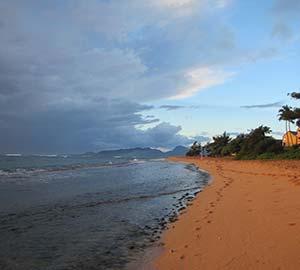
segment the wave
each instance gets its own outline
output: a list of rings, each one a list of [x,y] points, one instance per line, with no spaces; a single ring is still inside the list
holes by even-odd
[[[5,156],[10,157],[22,157],[22,154],[17,153],[13,153],[11,154],[5,154]]]
[[[34,168],[22,168],[4,169],[0,169],[0,177],[22,177],[31,176],[37,174],[51,172],[59,172],[72,170],[76,170],[93,168],[108,167],[112,167],[129,166],[131,165],[146,162],[142,160],[138,160],[134,159],[135,160],[131,160],[122,162],[118,162],[118,163],[110,161],[103,163],[77,164],[59,166]]]

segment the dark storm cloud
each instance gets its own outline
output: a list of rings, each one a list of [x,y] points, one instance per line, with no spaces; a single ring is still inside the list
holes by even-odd
[[[45,153],[67,152],[71,153],[92,150],[137,146],[170,147],[180,144],[188,144],[191,140],[177,133],[182,129],[165,122],[146,130],[145,125],[160,121],[154,117],[142,117],[141,113],[153,108],[139,104],[145,101],[153,100],[177,95],[195,83],[185,76],[192,63],[182,63],[172,70],[162,68],[159,61],[152,62],[148,59],[159,59],[161,54],[149,53],[145,56],[144,51],[159,52],[153,42],[154,32],[163,34],[162,25],[167,25],[169,33],[174,33],[179,24],[182,28],[182,33],[193,24],[193,20],[179,18],[188,18],[200,5],[192,0],[187,10],[170,7],[168,2],[158,1],[152,4],[135,0],[123,2],[115,1],[98,1],[92,0],[86,3],[79,1],[64,1],[59,3],[52,1],[23,1],[12,0],[0,2],[0,121],[1,127],[0,152]],[[135,39],[131,40],[130,34],[148,25],[153,30],[137,48]],[[178,47],[168,48],[171,58],[178,53]],[[176,35],[165,38],[168,44],[172,44]],[[195,20],[205,14],[201,11]],[[154,64],[156,71],[151,72]],[[186,54],[186,59],[193,59]],[[144,126],[142,131],[137,126]]]
[[[171,97],[182,98],[190,96],[203,89],[223,83],[232,75],[224,69],[224,65],[243,59],[245,54],[236,49],[234,32],[223,19],[215,16],[221,9],[229,5],[230,1],[219,0],[203,1],[187,0],[183,6],[181,0],[125,1],[64,1],[10,0],[0,2],[0,119],[1,123],[0,152],[72,152],[140,145],[156,147],[189,142],[189,138],[179,135],[180,130],[170,124],[161,124],[145,131],[148,123],[159,123],[157,118],[142,117],[140,113],[147,114],[151,107],[145,107],[142,103]],[[160,132],[163,140],[159,141],[153,138]],[[143,130],[136,128],[142,126]]]
[[[124,131],[129,129],[134,130],[134,125],[152,123],[158,121],[157,119],[143,119],[139,113],[144,110],[147,110],[152,107],[118,100],[110,100],[102,99],[96,103],[85,107],[81,105],[67,104],[42,111],[36,112],[19,113],[0,115],[0,119],[2,128],[0,146],[1,152],[6,152],[41,153],[59,152],[62,153],[74,153],[89,150],[94,150],[98,148],[97,142],[102,141],[104,146],[113,146],[111,142],[118,142],[122,137],[125,141],[124,135]],[[122,145],[117,143],[116,147]]]
[[[1,25],[0,63],[1,76],[0,81],[1,95],[31,93],[35,95],[41,95],[41,99],[55,99],[71,95],[75,96],[82,95],[94,98],[100,96],[108,98],[120,98],[133,99],[138,102],[174,96],[184,92],[186,88],[194,87],[194,82],[187,74],[197,63],[195,55],[192,51],[198,52],[198,58],[202,58],[204,54],[199,55],[199,47],[202,43],[195,45],[194,41],[206,34],[205,29],[190,34],[189,51],[182,49],[180,43],[176,42],[189,28],[195,28],[195,21],[204,16],[203,11],[196,17],[188,18],[187,13],[195,14],[194,8],[205,7],[191,0],[191,7],[183,15],[181,9],[171,8],[168,3],[158,2],[153,4],[149,4],[138,1],[90,1],[84,4],[79,1],[66,1],[60,4],[47,1],[31,1],[24,3],[12,0],[5,3],[0,3]],[[208,66],[213,78],[211,85],[217,84],[226,79],[227,75],[223,73],[222,80],[217,78],[222,72],[215,73],[210,64],[215,64],[215,59],[207,60]],[[129,35],[147,26],[148,30],[141,41],[131,40]],[[223,29],[216,29],[214,36],[210,34],[212,44],[223,34]],[[169,36],[163,37],[165,30],[161,27],[162,23],[166,24]],[[183,17],[187,19],[178,21],[173,18]],[[184,57],[177,57],[179,52],[185,53]],[[179,26],[182,28],[179,36],[177,31]],[[153,40],[160,40],[163,47]],[[221,50],[225,55],[228,48]],[[172,65],[164,66],[165,62]],[[200,89],[202,84],[197,81]],[[161,60],[164,53],[164,63]],[[209,50],[209,46],[202,50]],[[199,80],[205,80],[202,76]]]
[[[64,104],[64,107],[60,106],[42,111],[37,112],[0,114],[0,121],[2,129],[1,135],[0,148],[2,153],[14,152],[29,153],[78,153],[88,151],[94,151],[106,149],[111,149],[137,147],[158,147],[171,148],[177,145],[188,145],[196,138],[189,138],[179,134],[181,127],[172,125],[168,123],[161,123],[151,128],[144,130],[137,129],[136,125],[142,125],[159,122],[159,120],[153,117],[142,117],[141,112],[151,109],[153,107],[120,100],[114,100],[102,99],[93,104],[86,107],[72,104]],[[200,136],[198,140],[205,140],[208,138]]]

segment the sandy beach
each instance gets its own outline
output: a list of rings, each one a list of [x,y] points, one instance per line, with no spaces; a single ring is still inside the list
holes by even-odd
[[[233,269],[244,270],[251,269],[294,270],[299,269],[300,265],[300,161],[235,161],[227,159],[199,158],[172,158],[171,161],[190,162],[209,172],[212,177],[212,183],[202,192],[197,196],[192,205],[180,216],[178,221],[169,225],[169,229],[165,233],[163,239],[165,245],[162,253],[153,263],[155,269],[162,270],[196,270]]]

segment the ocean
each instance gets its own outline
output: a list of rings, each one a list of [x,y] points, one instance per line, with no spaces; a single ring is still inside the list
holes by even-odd
[[[166,227],[168,223],[174,221],[178,215],[194,197],[208,182],[209,177],[206,173],[189,164],[167,162],[162,160],[148,160],[124,159],[117,157],[111,160],[106,160],[99,157],[65,156],[0,156],[0,270],[46,270],[93,269],[98,270],[123,269],[128,263],[138,259],[149,247],[160,244],[160,234]]]

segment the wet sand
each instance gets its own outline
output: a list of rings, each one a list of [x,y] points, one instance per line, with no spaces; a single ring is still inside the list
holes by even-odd
[[[153,262],[154,268],[160,270],[199,270],[230,269],[245,270],[250,269],[295,270],[300,268],[300,161],[235,161],[226,159],[198,158],[171,158],[172,161],[193,163],[211,174],[213,181],[204,191],[200,193],[189,208],[180,216],[178,221],[169,225],[169,229],[165,233],[163,239],[165,245],[161,254]]]

